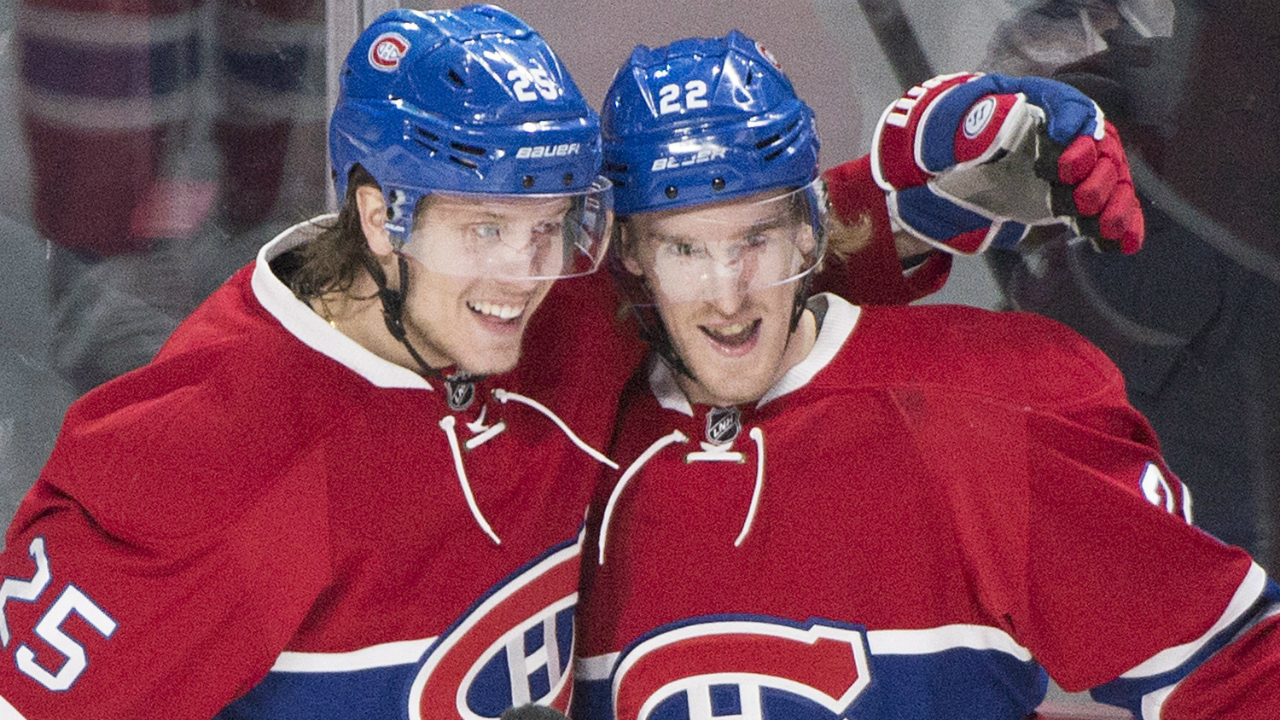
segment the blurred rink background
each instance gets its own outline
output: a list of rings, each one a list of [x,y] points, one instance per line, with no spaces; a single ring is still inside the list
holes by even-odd
[[[878,114],[907,87],[936,73],[976,69],[1022,74],[1057,74],[1094,94],[1124,133],[1148,216],[1148,248],[1135,259],[1104,258],[1059,236],[1021,254],[959,259],[946,289],[925,301],[1041,311],[1075,326],[1105,349],[1126,373],[1133,401],[1157,426],[1173,469],[1192,486],[1203,527],[1230,542],[1247,547],[1273,571],[1280,395],[1277,233],[1280,210],[1280,77],[1280,6],[1267,0],[559,0],[508,0],[503,4],[543,33],[589,98],[599,104],[615,70],[636,44],[659,45],[690,35],[719,36],[736,27],[769,48],[817,115],[825,168],[867,153]],[[178,322],[279,230],[330,208],[324,125],[345,51],[366,22],[396,3],[325,0],[0,0],[0,419],[0,518],[6,522],[51,450],[64,410],[80,394],[148,360]],[[1056,717],[1127,717],[1054,691]]]

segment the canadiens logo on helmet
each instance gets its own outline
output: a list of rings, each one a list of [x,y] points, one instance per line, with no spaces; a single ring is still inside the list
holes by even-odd
[[[376,69],[387,72],[395,71],[399,66],[401,61],[410,48],[410,43],[403,35],[393,32],[386,32],[376,38],[370,47],[368,57],[370,65]]]
[[[766,59],[775,69],[782,70],[782,67],[780,63],[770,50],[758,41],[755,41],[755,46],[760,55]]]
[[[532,703],[547,705],[566,713],[572,691],[573,616],[576,603],[580,550],[579,539],[556,548],[496,587],[437,640],[424,655],[409,692],[408,711],[410,720],[433,720],[446,719],[481,720],[496,719],[510,707]]]
[[[617,720],[668,720],[723,716],[769,720],[805,720],[846,716],[871,681],[864,630],[858,627],[816,619],[804,624],[773,618],[756,616],[708,619],[670,626],[650,635],[624,652],[614,671],[611,691]],[[714,712],[716,706],[733,708],[734,713]]]

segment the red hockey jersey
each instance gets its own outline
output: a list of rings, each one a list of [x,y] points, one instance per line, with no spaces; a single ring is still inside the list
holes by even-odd
[[[4,647],[14,660],[0,663],[0,694],[27,718],[268,718],[340,718],[393,718],[496,717],[508,706],[532,700],[567,707],[580,530],[600,460],[591,453],[607,444],[619,390],[639,357],[639,342],[616,320],[611,288],[604,277],[559,282],[531,324],[529,346],[517,371],[482,381],[451,399],[439,383],[380,359],[323,322],[272,273],[268,262],[306,236],[304,225],[264,248],[257,263],[234,276],[182,325],[151,365],[93,391],[72,407],[52,457],[8,532],[0,594]]]
[[[1189,499],[1163,462],[1149,424],[1127,404],[1121,377],[1100,352],[1066,328],[1038,317],[951,307],[859,308],[826,294],[815,299],[825,316],[813,351],[754,406],[728,410],[690,406],[663,363],[633,381],[624,397],[612,456],[625,468],[596,492],[586,534],[575,717],[585,720],[699,718],[902,720],[1018,720],[1032,713],[1046,692],[1045,670],[1069,690],[1094,689],[1097,700],[1125,706],[1141,718],[1264,718],[1280,707],[1280,633],[1270,612],[1280,590],[1243,551],[1222,544],[1188,524]],[[1252,623],[1260,623],[1225,651],[1218,649]]]

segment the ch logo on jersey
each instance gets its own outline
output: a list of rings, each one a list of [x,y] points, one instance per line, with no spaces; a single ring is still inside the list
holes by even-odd
[[[844,716],[871,681],[863,629],[817,620],[804,625],[768,618],[753,618],[688,623],[645,639],[622,655],[612,679],[613,703],[618,720],[670,720],[728,718],[736,720],[825,720]]]
[[[368,60],[371,66],[380,71],[391,72],[397,69],[410,48],[410,44],[407,39],[398,33],[392,32],[387,32],[376,38],[369,49]]]
[[[477,720],[498,718],[505,709],[532,702],[551,706],[565,713],[572,690],[570,665],[573,648],[573,619],[581,548],[577,541],[557,549],[511,578],[474,607],[427,651],[409,692],[409,717],[413,720]]]

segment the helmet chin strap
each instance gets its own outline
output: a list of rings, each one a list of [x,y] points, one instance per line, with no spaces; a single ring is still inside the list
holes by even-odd
[[[789,326],[789,335],[794,334],[805,311],[812,282],[813,271],[805,274],[803,278],[799,281],[799,286],[794,297],[793,308]]]
[[[640,334],[642,339],[677,373],[685,376],[694,382],[698,382],[697,378],[675,349],[664,323],[656,310],[652,310],[652,323],[640,323],[641,327]]]
[[[398,268],[398,287],[393,289],[388,284],[383,268],[366,252],[362,257],[364,265],[377,287],[377,293],[382,307],[384,322],[387,330],[406,350],[419,367],[422,375],[436,378],[445,383],[477,381],[484,378],[460,371],[447,378],[440,369],[433,367],[425,360],[408,339],[403,319],[404,302],[408,291],[408,262],[402,254],[396,253]]]

